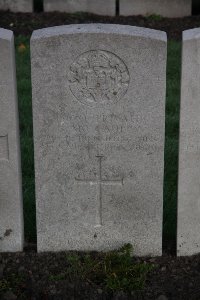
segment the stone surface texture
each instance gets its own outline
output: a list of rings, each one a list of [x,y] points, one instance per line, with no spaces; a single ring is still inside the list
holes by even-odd
[[[9,10],[15,12],[33,12],[33,0],[0,0],[0,10]]]
[[[116,1],[114,0],[56,0],[44,0],[44,11],[48,12],[53,11],[58,11],[71,13],[78,12],[85,12],[97,14],[102,15],[107,15],[114,16],[116,12]]]
[[[23,250],[23,215],[22,202],[21,179],[20,153],[19,146],[18,114],[16,84],[14,40],[12,31],[0,29],[0,108],[0,186],[0,252],[11,252]]]
[[[136,255],[161,255],[162,249],[163,170],[164,160],[165,89],[166,85],[166,34],[159,31],[128,26],[93,24],[89,25],[70,25],[34,31],[31,41],[33,96],[33,105],[37,215],[38,251],[79,250],[107,250],[119,247],[128,242],[132,242]]]
[[[164,17],[170,17],[168,18],[190,16],[192,12],[192,0],[120,0],[120,15],[154,15],[152,14],[160,15]]]
[[[181,99],[180,139],[179,152],[179,178],[178,201],[178,226],[177,249],[177,254],[181,256],[192,255],[200,252],[200,180],[199,182],[200,174],[200,118],[200,65],[200,29],[194,29],[183,32],[183,39],[182,62],[182,76]]]

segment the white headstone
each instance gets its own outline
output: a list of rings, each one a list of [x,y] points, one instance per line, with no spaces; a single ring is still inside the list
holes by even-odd
[[[119,247],[128,242],[133,243],[136,255],[161,255],[162,249],[163,168],[165,108],[166,62],[166,34],[158,31],[128,26],[93,24],[89,25],[74,25],[58,27],[35,31],[31,39],[33,99],[36,186],[38,251],[55,251],[71,249],[84,250],[107,250]]]
[[[164,17],[170,17],[168,18],[179,17],[190,16],[192,12],[192,0],[119,0],[120,2],[120,15],[154,15],[152,14],[160,15]]]
[[[22,203],[21,180],[20,152],[19,147],[18,113],[16,89],[15,58],[13,33],[8,30],[0,29],[0,108],[0,185],[0,252],[9,251],[7,252],[19,251],[23,250],[23,214]]]
[[[107,15],[114,16],[116,12],[116,1],[114,0],[44,0],[44,11],[48,12],[53,11],[58,11],[71,13],[78,12],[84,12],[97,14],[102,15]]]
[[[200,252],[200,171],[200,92],[200,29],[194,29],[183,32],[183,39],[182,62],[182,77],[181,100],[180,129],[179,162],[179,180],[178,203],[178,226],[177,249],[177,254],[181,256],[188,255],[192,255]]]
[[[0,0],[0,10],[9,10],[15,12],[33,12],[33,0]]]

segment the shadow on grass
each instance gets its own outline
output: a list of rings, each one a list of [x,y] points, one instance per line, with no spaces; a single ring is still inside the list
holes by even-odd
[[[23,186],[24,211],[25,233],[25,237],[26,241],[32,243],[36,242],[36,229],[35,206],[34,171],[33,144],[32,114],[31,79],[30,54],[30,49],[29,42],[30,38],[21,36],[16,38],[16,60],[17,72],[18,94],[19,107],[20,123],[20,134],[21,148],[22,164]]]
[[[181,42],[169,41],[168,44],[168,52],[167,75],[167,86],[166,109],[166,122],[165,145],[165,163],[164,186],[164,207],[163,230],[163,250],[168,252],[169,247],[170,249],[175,255],[176,249],[176,239],[177,217],[177,193],[178,171],[178,151],[179,129],[179,122],[180,100],[180,84],[181,62]]]

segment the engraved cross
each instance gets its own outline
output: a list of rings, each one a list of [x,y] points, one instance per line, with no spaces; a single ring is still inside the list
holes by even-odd
[[[102,198],[102,186],[105,185],[119,186],[123,186],[124,182],[123,181],[123,177],[122,179],[108,180],[102,179],[102,160],[103,156],[96,156],[98,160],[99,165],[99,169],[98,176],[96,180],[92,179],[83,179],[75,178],[76,181],[80,184],[90,184],[91,186],[96,185],[98,189],[98,193],[97,196],[99,205],[98,214],[98,218],[97,223],[95,227],[99,227],[103,225],[102,210],[102,203],[103,205]]]

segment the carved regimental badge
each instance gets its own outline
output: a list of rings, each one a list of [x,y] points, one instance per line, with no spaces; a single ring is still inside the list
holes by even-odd
[[[117,102],[120,98],[124,96],[127,91],[129,84],[130,79],[128,70],[126,66],[122,60],[114,54],[110,52],[101,50],[94,50],[83,53],[77,59],[70,67],[69,75],[70,89],[73,94],[78,100],[84,104],[94,106],[104,103],[110,103]]]

